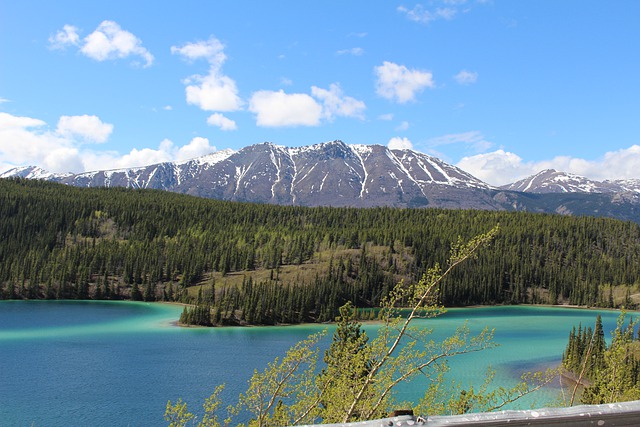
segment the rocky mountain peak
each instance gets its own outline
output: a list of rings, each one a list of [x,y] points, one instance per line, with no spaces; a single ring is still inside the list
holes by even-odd
[[[286,147],[266,142],[245,147],[237,151],[226,149],[193,159],[177,162],[168,162],[135,168],[88,172],[77,174],[54,174],[37,167],[23,167],[10,170],[0,176],[50,180],[70,185],[86,187],[121,187],[158,189],[223,200],[305,206],[400,207],[426,207],[498,210],[522,210],[571,214],[592,214],[640,220],[640,180],[595,181],[580,176],[548,169],[512,184],[499,188],[493,187],[462,170],[437,158],[408,149],[393,150],[381,145],[348,145],[340,139],[302,147]],[[535,192],[538,197],[524,196]]]
[[[289,148],[266,142],[249,146],[238,151],[224,150],[194,159],[172,163],[168,162],[137,168],[89,172],[72,175],[57,175],[31,169],[9,171],[4,175],[46,179],[79,186],[120,186],[134,188],[153,188],[227,200],[315,206],[320,205],[345,206],[441,206],[440,199],[446,206],[467,207],[490,204],[490,197],[483,194],[469,195],[467,189],[488,189],[493,188],[458,168],[430,156],[410,150],[392,150],[382,145],[349,145],[339,139],[308,146]],[[479,197],[481,201],[473,201]]]
[[[619,193],[625,191],[640,191],[640,180],[600,181],[592,180],[585,177],[573,174],[557,171],[553,169],[548,169],[508,185],[500,187],[506,190],[540,194],[551,193],[602,193],[606,194]]]

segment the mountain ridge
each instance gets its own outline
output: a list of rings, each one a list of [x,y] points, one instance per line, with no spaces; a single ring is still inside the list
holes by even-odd
[[[452,190],[468,188],[489,189],[493,187],[463,171],[434,157],[411,150],[392,150],[380,145],[350,145],[338,140],[308,146],[289,148],[268,142],[248,146],[238,151],[224,150],[190,160],[160,163],[147,166],[70,174],[53,174],[36,167],[17,168],[3,173],[0,177],[15,176],[34,179],[44,179],[82,187],[102,186],[107,187],[152,188],[226,200],[313,206],[326,205],[367,207],[383,205],[397,206],[426,205],[429,197],[438,197],[432,186],[445,186]]]
[[[605,216],[640,222],[640,180],[597,181],[553,170],[546,170],[509,185],[497,187],[488,184],[468,173],[435,157],[407,149],[399,150],[380,145],[348,145],[340,139],[301,147],[286,147],[267,142],[251,145],[236,151],[227,149],[189,160],[159,163],[146,166],[70,174],[54,174],[35,166],[15,168],[0,175],[34,179],[43,179],[80,187],[119,187],[157,189],[221,200],[303,206],[370,207],[385,206],[405,208],[435,207],[440,208],[524,211],[582,215]]]
[[[640,179],[612,180],[597,181],[579,175],[558,171],[554,169],[546,169],[535,174],[510,184],[504,185],[500,187],[501,189],[524,192],[537,193],[603,193],[607,194],[616,193],[631,192],[640,193]]]

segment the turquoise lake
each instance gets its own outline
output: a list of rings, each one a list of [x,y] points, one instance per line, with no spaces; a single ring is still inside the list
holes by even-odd
[[[163,415],[167,400],[182,397],[195,412],[218,384],[227,384],[223,397],[230,401],[243,391],[254,368],[263,369],[268,362],[281,355],[296,342],[327,326],[313,325],[270,327],[193,329],[173,326],[183,308],[170,305],[123,302],[36,301],[2,301],[0,307],[0,425],[20,426],[164,426]],[[602,314],[607,337],[615,325],[618,312],[561,308],[517,306],[452,309],[439,318],[419,321],[420,325],[434,329],[433,339],[445,337],[466,320],[473,332],[488,326],[496,329],[495,340],[500,347],[451,359],[452,378],[467,384],[480,384],[489,364],[496,370],[495,383],[499,385],[515,384],[522,372],[559,364],[572,325],[593,325],[597,314]],[[521,403],[520,407],[551,405],[561,393],[557,385]],[[402,388],[402,398],[413,398],[423,386],[416,384]],[[374,335],[376,327],[367,324],[368,334]]]

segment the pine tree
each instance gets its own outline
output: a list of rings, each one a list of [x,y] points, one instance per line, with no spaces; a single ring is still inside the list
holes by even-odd
[[[141,301],[143,300],[143,296],[139,289],[138,285],[134,282],[132,285],[131,290],[131,299],[134,301]]]
[[[321,374],[321,387],[327,390],[323,397],[323,423],[339,422],[350,407],[344,405],[354,399],[361,388],[371,370],[370,349],[367,345],[368,337],[361,327],[360,323],[356,321],[357,311],[352,304],[349,302],[338,309],[340,314],[336,319],[337,327],[334,333],[331,346],[325,353],[324,360],[326,367]],[[353,413],[350,420],[356,420],[361,415]]]
[[[618,319],[616,328],[612,333],[612,343],[602,354],[600,366],[594,373],[592,384],[585,388],[581,398],[582,402],[588,404],[601,404],[640,399],[640,386],[637,382],[637,376],[633,373],[638,361],[629,348],[633,340],[634,322],[630,321],[627,327],[623,325],[625,314],[621,313]]]

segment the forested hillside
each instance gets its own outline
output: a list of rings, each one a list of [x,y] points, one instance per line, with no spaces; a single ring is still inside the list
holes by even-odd
[[[441,301],[446,305],[567,302],[573,304],[611,306],[632,303],[640,280],[640,227],[634,223],[602,218],[465,210],[370,208],[310,208],[225,202],[151,190],[103,189],[83,189],[40,181],[22,180],[0,180],[0,298],[71,298],[168,300],[196,303],[211,308],[213,323],[245,323],[264,324],[333,320],[339,307],[349,299],[359,308],[376,307],[393,285],[403,279],[408,283],[420,277],[424,269],[447,259],[451,242],[484,233],[499,223],[501,232],[491,246],[481,252],[478,258],[460,267],[441,287]]]

